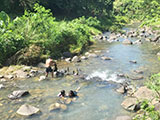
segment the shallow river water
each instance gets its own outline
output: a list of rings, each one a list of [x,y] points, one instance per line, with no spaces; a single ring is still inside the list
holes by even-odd
[[[36,78],[15,81],[16,85],[21,87],[21,89],[28,89],[31,95],[18,100],[9,100],[6,95],[10,94],[13,90],[19,90],[19,88],[13,87],[8,87],[10,88],[0,90],[0,120],[62,120],[115,120],[116,116],[123,115],[132,115],[132,113],[127,112],[122,108],[120,104],[124,99],[124,95],[119,94],[115,90],[121,82],[128,81],[135,84],[142,85],[146,80],[152,73],[156,73],[160,71],[160,63],[157,58],[155,50],[156,46],[149,43],[145,43],[141,45],[122,45],[123,38],[121,38],[119,42],[110,43],[106,42],[101,42],[91,46],[91,51],[102,51],[98,53],[99,57],[89,59],[80,63],[70,64],[73,68],[80,68],[82,73],[87,75],[87,80],[80,79],[79,77],[73,76],[69,76],[61,78],[53,79],[48,80],[39,82]],[[79,87],[81,88],[78,94],[78,99],[74,102],[67,106],[67,110],[64,111],[62,110],[50,112],[48,107],[59,100],[57,94],[63,89],[67,91],[67,92],[72,89],[74,90]],[[28,117],[23,117],[16,114],[17,109],[24,103],[27,103],[36,107],[40,108],[41,114]],[[133,75],[133,70],[137,70],[135,69],[140,69],[144,71],[144,79],[135,81],[128,79],[121,78],[117,77],[117,74],[122,73],[129,75]],[[109,61],[102,60],[101,57],[102,55],[113,58]],[[131,60],[136,60],[138,64],[133,64],[129,62]],[[131,38],[132,41],[136,40],[136,38]]]

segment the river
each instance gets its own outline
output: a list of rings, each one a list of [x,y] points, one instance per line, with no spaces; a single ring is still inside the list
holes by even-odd
[[[22,89],[28,89],[31,95],[18,100],[9,100],[6,95],[10,94],[13,90],[19,89],[16,87],[11,87],[4,89],[0,90],[0,107],[1,105],[0,114],[1,114],[0,119],[3,120],[58,120],[115,120],[116,116],[123,115],[132,115],[133,113],[128,112],[121,107],[121,104],[124,99],[124,95],[118,93],[114,90],[120,85],[117,83],[121,83],[125,81],[138,85],[138,86],[143,85],[146,80],[151,74],[156,73],[160,71],[160,63],[157,58],[155,50],[157,46],[150,44],[152,43],[145,42],[141,45],[123,45],[122,42],[125,39],[121,37],[119,42],[107,43],[109,42],[99,42],[91,46],[90,51],[99,51],[99,57],[94,57],[76,64],[68,64],[73,68],[77,68],[81,69],[81,73],[86,74],[88,79],[83,80],[78,77],[74,76],[69,76],[61,78],[52,79],[45,81],[38,82],[37,77],[35,78],[25,80],[11,81]],[[79,87],[81,88],[78,94],[79,96],[77,100],[69,105],[67,105],[67,110],[63,111],[63,110],[49,112],[49,106],[59,100],[58,99],[57,94],[63,89],[67,91],[74,90]],[[17,109],[24,103],[28,103],[41,109],[41,114],[28,117],[22,117],[16,114]],[[143,75],[144,79],[135,81],[125,78],[117,77],[117,74],[124,73],[122,74],[133,75],[133,70],[137,70],[135,69],[140,69],[144,71]],[[101,57],[102,56],[112,57],[112,60],[102,60]],[[130,63],[129,60],[136,60],[137,64]],[[129,38],[133,41],[137,40],[137,38]],[[59,66],[62,68],[64,66]]]

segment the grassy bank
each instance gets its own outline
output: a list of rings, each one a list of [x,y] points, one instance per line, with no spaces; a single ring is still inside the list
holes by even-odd
[[[31,61],[28,59],[27,58],[34,58],[32,60],[40,59],[41,58],[47,56],[51,56],[55,58],[58,57],[62,56],[63,51],[64,52],[70,52],[74,54],[78,54],[84,50],[92,41],[93,43],[92,35],[96,35],[102,33],[96,28],[100,27],[100,21],[98,21],[96,17],[91,17],[87,18],[83,17],[78,18],[71,21],[57,21],[55,17],[54,18],[50,10],[46,9],[38,4],[35,4],[34,8],[34,12],[26,11],[25,11],[24,15],[20,17],[16,17],[12,22],[9,17],[5,12],[1,12],[0,15],[1,24],[0,25],[0,59],[0,63],[3,64],[7,59],[16,54],[16,58],[17,62],[24,63],[28,63]],[[25,58],[27,56],[26,61]]]

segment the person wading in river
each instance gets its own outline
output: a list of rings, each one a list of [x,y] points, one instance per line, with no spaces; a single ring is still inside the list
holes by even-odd
[[[53,72],[56,72],[58,69],[56,63],[57,62],[52,61],[54,60],[50,58],[46,60],[46,76],[47,78],[50,71],[52,75],[52,79],[54,76]],[[53,64],[54,66],[54,71],[52,68]]]

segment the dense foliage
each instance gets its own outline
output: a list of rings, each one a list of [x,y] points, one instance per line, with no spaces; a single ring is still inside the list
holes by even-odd
[[[54,14],[63,16],[67,17],[68,15],[69,17],[73,16],[77,17],[82,16],[100,16],[105,13],[108,13],[111,9],[112,11],[113,5],[113,1],[115,0],[44,0],[46,1],[42,0],[5,0],[1,2],[0,7],[0,11],[3,10],[4,10],[8,13],[16,14],[20,13],[23,14],[23,11],[26,9],[32,9],[35,3],[37,2],[47,8],[50,8]]]
[[[149,25],[156,24],[160,24],[160,1],[158,0],[116,0],[116,2],[114,2],[114,6],[115,14],[121,16],[125,16],[131,19],[132,20],[139,20],[143,22],[142,25],[146,24]]]
[[[35,45],[41,47],[41,54],[50,55],[54,57],[56,57],[60,56],[64,52],[69,51],[72,53],[78,53],[88,46],[92,40],[92,39],[91,35],[100,33],[101,32],[96,29],[92,27],[97,27],[101,24],[100,23],[96,18],[90,17],[87,19],[84,17],[78,18],[73,20],[69,22],[63,21],[58,22],[55,19],[52,15],[51,11],[46,9],[38,4],[35,4],[34,8],[34,12],[25,11],[24,15],[22,17],[18,17],[16,18],[12,21],[10,21],[8,15],[3,12],[2,11],[0,15],[1,19],[0,40],[1,48],[0,48],[2,52],[0,52],[0,63],[2,63],[8,58],[15,54],[15,53],[23,48],[29,47],[29,46],[34,44]]]

